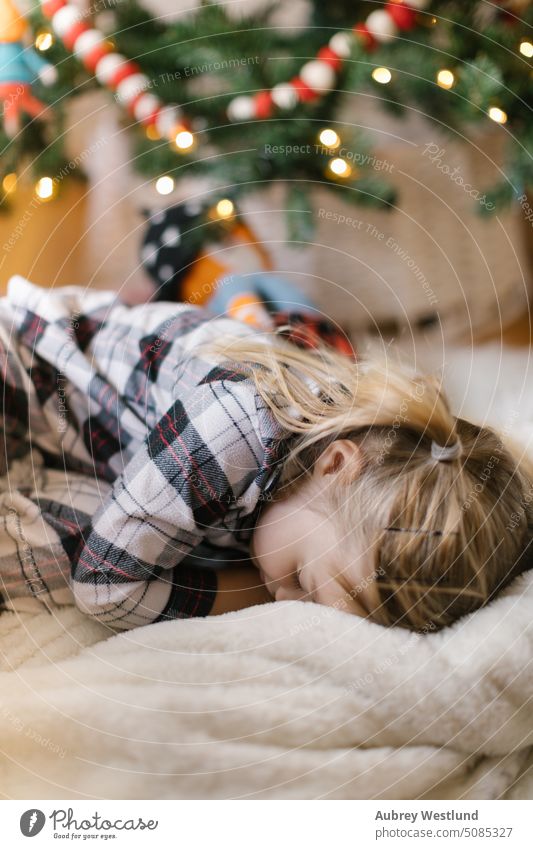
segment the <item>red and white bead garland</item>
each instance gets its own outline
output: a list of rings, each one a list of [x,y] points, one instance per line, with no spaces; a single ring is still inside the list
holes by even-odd
[[[41,0],[42,11],[51,22],[52,27],[67,49],[71,50],[102,85],[114,92],[117,99],[136,120],[157,136],[172,139],[179,149],[186,150],[192,146],[192,136],[178,104],[165,104],[155,95],[147,90],[151,82],[137,63],[116,52],[101,31],[83,21],[84,14],[79,7],[65,0]],[[316,58],[303,65],[298,76],[288,82],[278,84],[269,91],[260,92],[252,96],[242,95],[232,99],[226,113],[231,122],[268,118],[275,107],[285,111],[294,108],[300,102],[313,101],[334,87],[337,74],[344,60],[350,56],[354,37],[359,38],[364,48],[369,51],[392,40],[399,31],[408,31],[416,25],[416,12],[426,9],[431,0],[391,0],[382,8],[371,12],[364,23],[357,24],[350,33],[341,31],[333,35],[327,46],[320,49]]]
[[[413,28],[416,22],[416,13],[427,8],[431,0],[395,0],[386,3],[384,9],[377,9],[371,12],[364,23],[357,24],[350,33],[343,31],[336,33],[330,40],[327,46],[320,49],[316,58],[303,65],[298,76],[288,82],[275,85],[271,91],[260,92],[252,96],[242,95],[232,100],[228,106],[227,114],[230,121],[235,122],[268,118],[275,107],[284,110],[291,110],[300,102],[313,101],[334,87],[337,74],[344,60],[350,56],[354,37],[359,38],[365,50],[371,51],[381,44],[391,41],[399,31],[407,31]]]
[[[115,51],[102,32],[86,23],[84,14],[80,8],[67,0],[41,0],[42,11],[46,17],[50,19],[52,28],[68,50],[72,51],[90,72],[94,73],[99,82],[114,92],[119,103],[125,107],[135,120],[148,128],[153,128],[159,136],[174,140],[180,132],[187,132],[187,124],[182,118],[182,109],[177,105],[166,105],[155,95],[145,90],[150,87],[150,80],[142,71],[138,64]]]

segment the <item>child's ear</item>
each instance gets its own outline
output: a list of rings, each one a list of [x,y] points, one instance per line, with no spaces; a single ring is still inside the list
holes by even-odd
[[[339,473],[346,473],[348,481],[352,479],[361,469],[361,452],[359,446],[349,439],[338,439],[331,443],[322,453],[315,462],[313,471],[313,475],[319,478],[324,478],[330,475],[335,475]]]

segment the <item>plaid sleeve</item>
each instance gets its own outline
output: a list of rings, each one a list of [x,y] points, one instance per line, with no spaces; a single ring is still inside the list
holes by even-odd
[[[222,524],[231,505],[235,505],[254,481],[264,453],[254,419],[255,398],[248,388],[221,380],[196,387],[186,404],[177,400],[159,421],[114,483],[112,491],[94,518],[90,530],[73,558],[72,588],[77,605],[83,611],[116,628],[127,629],[166,619],[206,616],[212,608],[217,592],[217,573],[213,569],[187,566],[181,562],[202,540],[210,527]]]

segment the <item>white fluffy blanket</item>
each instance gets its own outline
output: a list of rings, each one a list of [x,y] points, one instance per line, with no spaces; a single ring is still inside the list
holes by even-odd
[[[0,785],[4,798],[284,798],[451,799],[528,798],[533,797],[533,674],[533,570],[521,576],[492,604],[439,633],[418,636],[401,629],[388,629],[326,607],[298,602],[275,603],[213,618],[162,623],[109,637],[109,632],[68,605],[57,606],[52,613],[8,612],[0,615]],[[521,410],[516,427],[524,438],[532,431],[533,381],[526,372],[526,356],[507,354],[495,394],[506,410]],[[465,369],[454,368],[467,354],[460,351],[448,361],[449,386],[456,406],[461,407]],[[499,351],[489,348],[479,352],[473,374],[496,375]],[[492,387],[483,394],[481,381],[472,385],[478,417],[491,407]]]

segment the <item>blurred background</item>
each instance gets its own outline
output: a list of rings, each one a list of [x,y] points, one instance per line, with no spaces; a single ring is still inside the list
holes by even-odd
[[[529,345],[533,200],[529,192],[533,179],[533,10],[531,2],[438,1],[370,2],[303,0],[278,4],[257,0],[197,6],[178,0],[13,3],[0,0],[0,84],[2,93],[0,242],[2,246],[1,291],[13,273],[45,286],[74,284],[118,290],[131,303],[157,297],[205,299],[222,273],[274,269],[313,297],[325,314],[355,337],[429,348],[439,357],[448,346],[502,339],[510,345]]]

